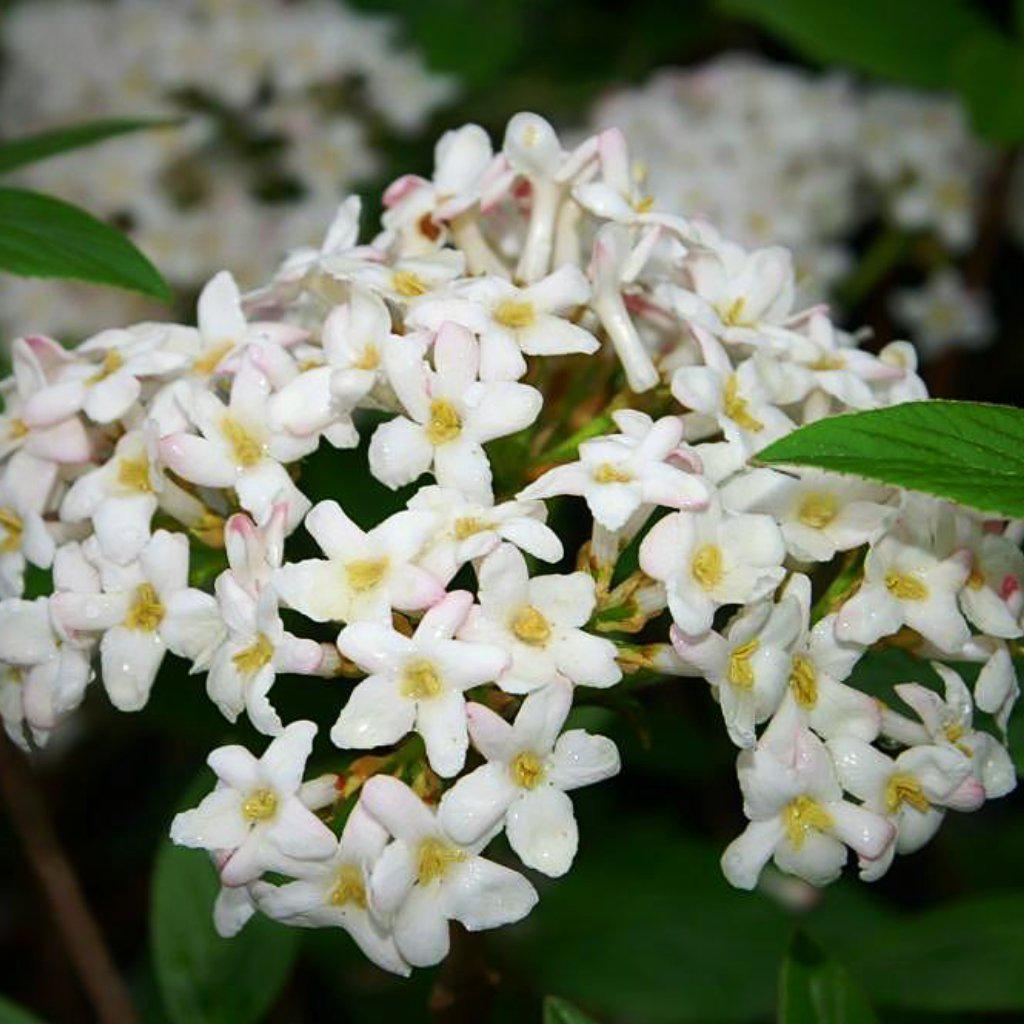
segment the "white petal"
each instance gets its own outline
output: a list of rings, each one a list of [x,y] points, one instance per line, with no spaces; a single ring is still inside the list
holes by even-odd
[[[474,844],[492,832],[503,818],[518,792],[511,778],[507,764],[498,762],[485,764],[459,779],[442,797],[438,813],[438,819],[445,831],[457,842],[463,845]]]

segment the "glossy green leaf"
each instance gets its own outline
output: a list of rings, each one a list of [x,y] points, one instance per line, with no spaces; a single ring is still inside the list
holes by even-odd
[[[976,33],[965,42],[956,55],[953,67],[954,84],[967,103],[974,128],[983,137],[992,142],[1010,144],[1024,139],[1024,105],[1020,101],[1024,86],[1024,43],[993,31]]]
[[[222,939],[214,930],[211,913],[220,885],[206,853],[177,847],[167,841],[158,854],[153,882],[151,916],[151,938],[155,972],[165,1011],[174,1024],[253,1024],[264,1019],[290,975],[297,948],[298,932],[257,916],[233,939]]]
[[[168,301],[171,296],[169,287],[146,257],[123,235],[79,208],[57,199],[22,189],[0,188],[0,270],[19,276],[74,279],[120,287]]]
[[[65,152],[93,145],[113,137],[145,130],[171,127],[181,122],[171,119],[105,119],[60,128],[13,139],[0,141],[0,175],[13,170]]]
[[[1024,410],[1007,406],[953,401],[924,401],[823,419],[794,431],[760,452],[756,461],[772,465],[810,466],[916,490],[1007,518],[1024,516]]]
[[[549,995],[544,1001],[543,1014],[543,1024],[597,1024],[592,1018],[585,1014],[574,1005],[562,999]]]
[[[806,56],[825,65],[842,64],[861,71],[928,88],[947,88],[951,85],[953,56],[966,38],[987,27],[987,20],[966,0],[719,0],[719,6],[726,12],[753,20]]]
[[[41,1019],[22,1007],[0,996],[0,1024],[42,1024]]]
[[[778,1024],[878,1024],[878,1020],[863,992],[843,967],[826,956],[819,946],[800,930],[796,930],[780,970],[777,1020]]]

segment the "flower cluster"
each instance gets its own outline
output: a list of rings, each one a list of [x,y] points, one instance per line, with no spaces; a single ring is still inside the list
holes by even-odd
[[[168,651],[205,676],[209,698],[231,722],[244,714],[271,741],[259,759],[238,745],[212,751],[216,789],[171,825],[175,842],[210,851],[223,884],[215,921],[229,935],[257,911],[296,926],[342,926],[376,964],[400,974],[443,958],[450,919],[479,930],[522,919],[539,898],[525,875],[483,855],[500,832],[525,868],[555,877],[571,869],[579,839],[570,793],[620,770],[615,743],[576,726],[572,709],[605,688],[686,675],[707,681],[734,746],[748,826],[722,857],[727,879],[750,889],[768,861],[817,885],[836,878],[851,851],[869,881],[930,838],[948,809],[967,811],[1014,788],[1015,774],[1001,738],[1017,693],[1010,644],[1022,636],[1020,524],[992,521],[940,502],[828,474],[752,468],[750,456],[803,421],[924,397],[911,345],[899,341],[872,355],[831,323],[823,307],[798,308],[792,259],[785,248],[742,249],[704,222],[659,210],[638,187],[622,132],[608,128],[569,150],[540,116],[515,115],[498,150],[475,124],[442,136],[432,178],[402,176],[385,191],[382,233],[359,245],[357,200],[343,203],[321,246],[292,253],[269,284],[243,300],[230,274],[218,273],[201,293],[196,326],[150,323],[102,332],[71,352],[40,335],[16,339],[2,419],[1,710],[10,736],[39,745],[82,698],[98,659],[103,686],[117,708],[141,709]],[[304,494],[303,459],[319,447],[353,448],[364,437],[371,477],[410,496],[379,523],[356,523],[342,508],[361,480],[338,478],[337,501]],[[281,720],[273,694],[278,674],[317,676],[336,688],[338,711],[320,773],[305,777],[317,726]],[[908,679],[891,707],[851,684],[853,670],[875,644],[897,642],[931,659],[945,692]],[[26,564],[52,569],[52,595],[22,597]],[[189,577],[190,558],[208,564],[221,546],[224,564],[209,591]],[[973,694],[949,662],[981,665]],[[307,535],[321,554],[294,561],[287,550]]]
[[[26,184],[77,203],[126,229],[177,288],[197,289],[216,270],[229,265],[242,283],[260,283],[272,272],[281,251],[312,240],[329,219],[341,195],[380,173],[380,142],[392,134],[420,131],[430,114],[454,93],[452,81],[428,72],[418,54],[397,46],[391,21],[356,13],[334,0],[181,0],[172,4],[155,0],[47,0],[15,4],[2,23],[5,58],[0,111],[28,132],[99,117],[188,116],[188,123],[169,130],[142,132],[39,164],[19,176]],[[141,300],[72,285],[54,286],[23,280],[4,284],[4,321],[9,330],[40,329],[77,340],[107,324],[148,314]]]
[[[702,213],[727,236],[749,247],[780,243],[794,250],[801,294],[810,299],[828,292],[852,267],[851,238],[869,216],[877,216],[896,229],[930,236],[945,265],[956,261],[974,241],[978,198],[989,157],[969,131],[965,112],[955,100],[890,88],[857,89],[843,77],[815,75],[746,55],[730,55],[694,69],[661,71],[642,88],[612,93],[595,108],[590,121],[599,128],[617,126],[625,132],[643,165],[647,189],[668,207]],[[957,271],[948,264],[898,302],[894,311],[928,358],[947,346],[979,347],[992,337],[985,300],[965,289]],[[943,294],[962,304],[965,315],[944,315]]]

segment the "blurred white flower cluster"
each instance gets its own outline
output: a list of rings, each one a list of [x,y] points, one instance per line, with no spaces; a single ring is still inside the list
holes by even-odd
[[[901,230],[931,235],[947,263],[952,264],[974,243],[979,195],[989,157],[970,131],[965,113],[956,100],[887,87],[857,86],[842,76],[811,73],[748,55],[728,55],[696,68],[662,71],[643,87],[609,94],[592,112],[592,127],[621,127],[632,145],[646,190],[667,206],[705,216],[729,237],[746,246],[781,244],[793,249],[802,300],[822,299],[852,268],[851,237],[874,216]],[[991,338],[986,300],[966,290],[958,270],[948,264],[893,311],[929,357],[950,346],[979,347]],[[965,317],[945,318],[938,293],[953,287]]]
[[[242,715],[272,740],[259,758],[235,744],[210,753],[217,788],[171,825],[175,842],[210,851],[223,883],[215,921],[229,935],[257,911],[296,926],[340,926],[382,967],[402,974],[445,957],[452,918],[473,931],[521,920],[539,899],[525,875],[484,855],[501,831],[524,868],[557,877],[570,870],[580,841],[570,793],[620,770],[615,743],[577,727],[572,710],[605,687],[676,684],[671,675],[706,679],[734,746],[748,827],[724,852],[723,871],[735,886],[753,888],[768,861],[818,886],[837,878],[851,850],[867,881],[928,841],[948,810],[970,811],[1016,786],[1003,736],[1018,690],[1009,645],[1022,637],[1021,524],[992,521],[940,502],[827,474],[750,468],[751,456],[804,421],[925,397],[911,345],[897,341],[873,356],[816,308],[800,309],[788,250],[740,247],[703,221],[660,211],[634,179],[623,133],[608,128],[569,150],[539,115],[517,114],[498,151],[475,124],[442,136],[432,179],[404,175],[386,190],[382,233],[360,245],[358,200],[343,203],[320,246],[293,252],[270,283],[244,300],[225,271],[202,290],[196,326],[148,322],[101,332],[70,352],[40,334],[17,339],[2,419],[0,709],[14,741],[41,744],[82,699],[97,662],[104,689],[118,709],[143,708],[167,651],[186,661],[230,722]],[[337,473],[335,498],[311,502],[302,461],[319,447],[353,447],[367,437],[368,474],[391,489],[412,485],[393,515],[361,525],[345,512],[370,478]],[[892,707],[851,684],[851,673],[875,645],[898,643],[932,661],[942,692],[916,678],[899,684]],[[279,674],[314,676],[337,693],[337,718],[307,779],[316,725],[282,721],[274,691]],[[22,597],[26,564],[52,569],[52,594]],[[225,559],[209,590],[188,572],[215,559],[220,545]],[[980,665],[973,694],[949,662]],[[305,533],[320,554],[298,560],[288,555]],[[548,502],[560,505],[561,536],[547,524]]]
[[[379,134],[420,131],[430,114],[454,94],[453,81],[429,72],[416,52],[398,47],[391,21],[354,12],[334,0],[182,0],[173,4],[156,0],[44,0],[16,4],[3,18],[4,73],[0,90],[0,116],[24,133],[102,117],[190,116],[184,128],[138,133],[35,165],[20,176],[23,183],[80,205],[124,228],[178,289],[196,289],[218,268],[231,265],[240,281],[252,285],[266,279],[284,250],[311,241],[330,217],[341,196],[380,171]],[[106,324],[149,312],[140,299],[74,285],[56,286],[29,280],[4,280],[2,318],[7,330],[41,329],[77,340]]]

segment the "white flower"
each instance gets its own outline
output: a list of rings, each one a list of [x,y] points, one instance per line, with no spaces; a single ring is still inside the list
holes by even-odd
[[[60,630],[103,633],[100,648],[103,683],[113,705],[123,711],[139,711],[145,704],[167,649],[166,632],[173,622],[168,610],[175,595],[187,589],[189,548],[186,536],[157,530],[134,562],[123,567],[103,558],[94,540],[85,541],[80,554],[66,553],[78,563],[73,591],[59,589],[52,599],[53,616]]]
[[[1006,645],[996,640],[991,644],[992,648],[990,655],[984,647],[982,649],[987,656],[976,680],[974,692],[975,703],[980,710],[992,715],[1005,737],[1010,717],[1020,694],[1020,689],[1014,664]]]
[[[883,637],[895,633],[904,625],[910,626],[942,651],[954,652],[960,649],[970,636],[969,630],[957,606],[957,596],[969,574],[969,564],[963,552],[943,560],[921,547],[890,534],[869,550],[865,560],[863,581],[857,592],[842,605],[838,612],[835,629],[838,640],[868,645]]]
[[[317,730],[313,722],[301,721],[290,724],[266,749],[259,760],[241,746],[224,746],[213,751],[206,760],[219,779],[216,787],[195,809],[176,814],[170,829],[171,840],[180,845],[227,854],[220,867],[221,880],[228,886],[238,886],[253,881],[266,871],[290,872],[297,862],[322,861],[332,856],[338,843],[330,829],[306,807],[301,798],[302,774]]]
[[[674,512],[657,522],[641,542],[639,554],[640,567],[649,576],[666,584],[669,608],[676,624],[685,635],[698,636],[710,628],[715,610],[722,605],[747,603],[765,596],[781,582],[785,572],[781,564],[785,556],[783,538],[776,523],[766,515],[725,513],[715,501],[704,512]]]
[[[267,888],[259,893],[259,909],[272,918],[292,926],[313,927],[340,927],[347,931],[365,955],[383,969],[405,976],[411,971],[398,951],[393,938],[375,917],[370,906],[370,873],[388,841],[387,831],[357,803],[349,816],[333,854],[324,860],[310,860],[292,867],[297,879],[281,886]]]
[[[622,432],[587,441],[579,445],[579,461],[551,469],[517,495],[524,499],[547,498],[557,495],[579,495],[584,497],[595,519],[609,531],[620,530],[641,505],[659,505],[693,511],[707,507],[710,490],[700,477],[677,468],[668,459],[681,454],[683,426],[679,417],[669,416],[653,421],[646,414],[621,409],[612,416]]]
[[[958,524],[962,529],[961,543],[969,550],[971,557],[971,571],[959,596],[960,607],[967,619],[983,633],[1005,639],[1013,639],[1022,636],[1021,614],[1024,607],[1024,554],[1012,539],[985,529],[974,520],[958,516]]]
[[[529,578],[525,557],[511,544],[503,544],[485,559],[479,570],[479,604],[473,607],[458,636],[463,639],[500,646],[510,653],[511,663],[498,679],[498,685],[510,693],[529,693],[560,677],[580,685],[603,687],[614,685],[622,676],[615,659],[615,646],[608,640],[583,631],[596,605],[594,578],[584,572]]]
[[[512,725],[480,703],[468,706],[470,730],[474,745],[487,762],[459,780],[442,798],[438,816],[447,833],[461,843],[474,843],[504,824],[511,846],[524,864],[554,878],[569,870],[578,847],[578,831],[568,791],[615,776],[621,767],[618,752],[613,741],[577,728],[559,735],[572,704],[572,687],[558,680],[526,697]]]
[[[393,488],[409,483],[431,467],[440,485],[454,488],[479,502],[491,500],[491,470],[482,444],[523,429],[535,420],[544,402],[540,393],[530,386],[507,381],[478,380],[479,344],[469,331],[453,323],[443,323],[434,342],[434,370],[429,369],[416,350],[390,350],[387,365],[388,377],[407,414],[379,426],[371,439],[369,451],[370,468],[375,477]]]
[[[289,504],[289,525],[293,529],[309,507],[309,502],[297,489],[282,464],[294,461],[311,452],[316,446],[317,438],[299,438],[271,427],[268,406],[271,382],[257,364],[258,356],[253,348],[244,353],[232,383],[229,403],[226,407],[212,392],[196,387],[190,395],[189,416],[202,435],[177,433],[164,437],[159,443],[159,452],[164,464],[184,479],[205,487],[235,488],[241,506],[261,521],[274,503],[285,501]]]
[[[316,505],[306,517],[305,527],[328,557],[285,564],[273,574],[273,584],[285,603],[315,621],[349,622],[371,620],[389,622],[393,609],[408,611],[425,609],[443,597],[443,586],[433,575],[413,563],[432,533],[434,519],[429,513],[418,511],[399,512],[366,533],[350,520],[335,501],[324,501]]]
[[[979,782],[971,776],[970,761],[964,754],[948,747],[928,745],[914,746],[893,759],[859,738],[844,736],[832,738],[828,744],[839,780],[845,790],[862,801],[865,808],[888,818],[897,829],[896,841],[882,857],[861,863],[861,878],[872,882],[887,871],[895,854],[907,854],[919,850],[932,838],[941,824],[947,807],[962,811],[976,810],[984,801],[985,795]]]
[[[528,369],[523,355],[593,354],[600,345],[591,333],[565,317],[573,308],[586,302],[590,294],[589,284],[577,266],[565,265],[532,285],[521,289],[497,276],[472,280],[451,289],[450,296],[425,299],[413,307],[407,318],[408,325],[436,330],[446,321],[457,322],[480,336],[480,375],[482,380],[518,380]]]
[[[423,737],[430,767],[444,778],[456,775],[464,765],[468,743],[464,691],[494,681],[509,664],[509,656],[501,646],[453,639],[472,604],[472,595],[464,591],[450,593],[424,615],[412,637],[404,636],[389,625],[373,622],[350,623],[337,638],[339,651],[369,674],[352,692],[330,735],[338,747],[364,749],[395,743],[412,729]]]
[[[541,561],[556,562],[563,557],[563,547],[557,535],[545,523],[546,509],[541,501],[507,501],[497,505],[476,503],[457,490],[435,486],[424,486],[410,499],[408,508],[433,513],[436,523],[432,538],[416,561],[446,584],[464,564],[486,556],[505,540]]]
[[[739,747],[753,747],[756,739],[755,727],[773,714],[782,700],[791,667],[790,649],[799,634],[801,623],[801,612],[798,600],[787,593],[777,604],[769,597],[748,605],[730,621],[723,634],[711,631],[701,637],[688,637],[676,627],[672,628],[671,638],[674,649],[685,664],[698,670],[710,684],[720,705],[730,738]]]
[[[722,856],[722,869],[728,881],[738,888],[753,889],[765,864],[773,857],[777,868],[821,887],[838,877],[847,858],[847,845],[865,862],[881,859],[895,839],[896,830],[885,817],[845,800],[830,757],[823,743],[807,729],[799,729],[781,743],[767,732],[758,749],[741,751],[737,761],[739,779],[744,798],[744,813],[750,820],[744,832],[727,847]]]
[[[932,359],[948,348],[983,349],[991,340],[993,329],[992,314],[984,296],[968,290],[959,274],[954,269],[936,271],[924,285],[914,289],[903,289],[895,294],[892,301],[893,311],[897,318],[909,328],[919,347],[923,359]]]
[[[57,467],[55,463],[37,458],[24,451],[17,451],[9,458],[0,476],[0,597],[21,596],[24,586],[24,572],[27,563],[45,569],[52,564],[55,548],[55,541],[43,518],[57,481]]]
[[[986,798],[993,799],[1006,795],[1016,787],[1016,771],[1006,749],[989,733],[973,729],[973,702],[969,691],[958,674],[947,666],[933,661],[932,666],[945,685],[945,700],[933,690],[916,683],[899,684],[895,688],[897,695],[919,715],[926,738],[920,742],[931,742],[960,751],[969,758],[972,775],[983,785]]]
[[[376,863],[371,876],[372,903],[385,920],[391,923],[395,942],[403,958],[413,966],[431,966],[446,957],[449,946],[448,920],[456,920],[471,932],[502,926],[523,919],[539,899],[533,886],[517,872],[479,856],[484,842],[462,845],[455,842],[434,814],[405,784],[389,776],[375,776],[362,788],[361,801],[366,810],[395,837]]]
[[[884,503],[890,492],[855,479],[813,470],[803,470],[790,475],[767,469],[755,469],[736,474],[721,490],[722,504],[731,511],[770,514],[779,525],[789,553],[803,561],[829,562],[837,552],[850,550],[878,539],[895,517],[896,509]]]
[[[347,276],[354,282],[374,292],[398,306],[409,306],[421,300],[425,295],[442,290],[447,285],[464,275],[466,262],[464,254],[460,250],[443,249],[412,256],[401,257],[385,262],[365,261],[348,272]]]

